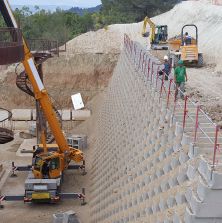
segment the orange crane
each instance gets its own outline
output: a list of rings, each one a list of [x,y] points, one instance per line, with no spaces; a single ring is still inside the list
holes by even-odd
[[[33,154],[32,165],[25,167],[15,167],[13,163],[13,170],[25,171],[26,170],[30,171],[25,183],[25,194],[20,196],[14,196],[14,199],[18,200],[19,198],[24,199],[25,202],[54,202],[60,200],[60,198],[66,197],[83,198],[83,194],[79,193],[61,194],[61,187],[63,172],[66,169],[77,169],[81,168],[85,174],[85,164],[82,151],[78,149],[69,146],[61,128],[47,91],[44,86],[39,74],[32,54],[26,43],[25,39],[21,35],[22,45],[14,48],[14,54],[11,56],[12,62],[17,62],[21,61],[25,69],[25,71],[33,89],[33,93],[36,100],[39,104],[44,116],[48,123],[57,144],[47,144],[44,130],[42,130],[41,139],[41,143],[33,147]],[[7,0],[0,0],[0,10],[6,24],[10,31],[9,33],[13,36],[14,41],[18,41],[19,37],[14,35],[19,29],[9,4]],[[13,200],[13,197],[5,196],[3,200]],[[75,166],[70,164],[71,160],[75,162]],[[12,49],[7,49],[7,44],[4,50],[6,51]],[[15,54],[19,56],[15,59]],[[5,53],[2,49],[3,54]],[[82,164],[77,165],[78,163]]]

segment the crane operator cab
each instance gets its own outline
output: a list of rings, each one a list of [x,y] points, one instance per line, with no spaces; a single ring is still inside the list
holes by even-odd
[[[155,37],[153,41],[154,44],[166,43],[168,38],[168,26],[166,25],[158,25],[157,27],[156,25],[155,36]]]
[[[44,152],[44,149],[42,143],[38,145],[34,146],[33,158],[32,163],[32,168],[35,178],[40,179],[50,179],[57,178],[61,176],[61,166],[62,168],[64,158],[62,154],[58,153],[59,149],[57,144],[53,144],[47,145],[47,152]]]

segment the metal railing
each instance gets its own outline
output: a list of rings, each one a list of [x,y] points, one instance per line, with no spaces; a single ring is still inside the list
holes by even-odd
[[[0,48],[3,48],[13,46],[19,46],[23,45],[22,34],[21,30],[16,28],[0,28]]]
[[[59,56],[60,51],[61,52],[65,52],[66,50],[66,43],[64,44],[59,44],[59,42],[55,40],[41,39],[27,39],[27,43],[29,47],[30,51],[34,52],[43,53],[52,53]]]
[[[23,44],[22,33],[20,29],[12,28],[0,28],[0,65],[4,65],[18,62],[24,59],[24,51]]]
[[[222,135],[221,126],[216,125],[211,119],[203,110],[201,106],[197,103],[195,103],[192,99],[179,89],[177,89],[177,86],[172,77],[165,81],[165,72],[160,78],[159,71],[163,65],[160,61],[143,48],[139,43],[131,40],[128,35],[124,34],[124,49],[128,58],[134,65],[136,71],[142,75],[146,82],[150,82],[151,85],[156,88],[159,93],[159,102],[161,98],[165,98],[167,108],[172,110],[173,117],[179,117],[182,123],[183,130],[188,133],[192,140],[193,144],[200,146],[200,148],[205,146],[210,152],[211,162],[210,164],[213,172],[217,167],[222,165],[218,160],[220,157],[220,148],[222,144]],[[176,90],[183,96],[184,100],[178,100]]]

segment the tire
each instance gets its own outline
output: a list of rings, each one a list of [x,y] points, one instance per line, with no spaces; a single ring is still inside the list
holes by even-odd
[[[198,54],[198,67],[202,67],[204,65],[203,56],[202,54]]]

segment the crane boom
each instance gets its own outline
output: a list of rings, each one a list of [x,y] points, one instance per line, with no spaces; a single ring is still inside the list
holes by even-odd
[[[69,151],[70,149],[68,145],[64,135],[60,127],[59,121],[57,120],[56,115],[53,109],[52,104],[48,95],[47,91],[44,86],[41,80],[34,61],[33,56],[28,47],[25,41],[24,36],[23,38],[24,50],[25,56],[23,61],[22,62],[23,64],[34,91],[35,99],[39,101],[40,104],[47,121],[58,145],[60,151],[62,152]],[[18,26],[10,6],[7,0],[0,0],[0,10],[2,14],[6,24],[9,27],[18,28]]]

